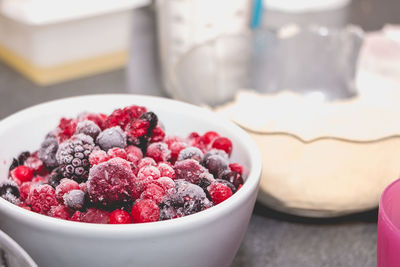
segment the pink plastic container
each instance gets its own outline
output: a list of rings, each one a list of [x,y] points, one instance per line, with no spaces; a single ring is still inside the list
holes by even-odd
[[[381,196],[379,207],[378,224],[377,249],[377,267],[392,267],[400,266],[400,178],[387,187],[384,191]]]

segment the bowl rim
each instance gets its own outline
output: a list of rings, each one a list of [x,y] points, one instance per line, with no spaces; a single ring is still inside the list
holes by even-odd
[[[118,235],[120,237],[128,233],[143,237],[141,236],[159,235],[159,232],[179,231],[201,225],[207,222],[228,214],[241,205],[245,200],[249,199],[255,191],[256,194],[261,175],[262,162],[260,152],[251,137],[242,129],[234,123],[211,111],[194,105],[175,100],[160,97],[130,94],[95,94],[63,98],[45,102],[26,108],[11,115],[0,121],[0,133],[15,121],[19,119],[26,114],[33,112],[39,108],[45,108],[48,106],[88,99],[105,98],[132,98],[132,104],[139,103],[141,99],[151,101],[156,104],[162,102],[167,105],[179,105],[184,109],[188,109],[202,113],[208,117],[213,116],[227,131],[232,132],[242,141],[248,151],[249,159],[251,166],[246,181],[241,188],[227,200],[206,210],[191,215],[169,220],[137,224],[104,224],[86,223],[63,220],[36,213],[17,206],[0,197],[0,209],[14,219],[44,229],[51,229],[58,232],[61,226],[64,232],[75,233],[87,235],[98,234],[99,232],[103,236],[113,237]]]

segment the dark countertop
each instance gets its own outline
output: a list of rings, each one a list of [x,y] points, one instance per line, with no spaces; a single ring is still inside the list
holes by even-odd
[[[248,230],[241,247],[234,261],[233,266],[304,266],[308,267],[317,266],[376,266],[376,225],[377,211],[375,210],[360,214],[331,219],[310,219],[292,216],[279,213],[257,204],[250,222]],[[160,88],[155,49],[154,25],[152,11],[148,8],[135,11],[135,46],[129,66],[125,69],[47,87],[40,87],[36,86],[0,62],[0,119],[26,107],[53,99],[70,96],[101,93],[142,93],[156,95],[164,95]],[[365,30],[376,30],[380,28],[386,23],[400,23],[400,0],[353,0],[351,5],[342,10],[315,14],[298,15],[290,18],[300,23],[317,22],[333,26],[342,26],[348,23],[361,24]],[[280,24],[288,19],[280,14],[265,14],[264,25],[273,25]]]

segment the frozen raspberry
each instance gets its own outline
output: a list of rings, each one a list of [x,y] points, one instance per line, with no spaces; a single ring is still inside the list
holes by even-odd
[[[184,139],[178,136],[173,135],[169,135],[164,138],[164,141],[168,146],[171,150],[171,145],[176,142],[184,142]]]
[[[135,199],[139,199],[142,192],[146,189],[148,185],[154,182],[154,179],[150,176],[140,176],[142,177],[137,177],[134,181],[132,192],[132,198]]]
[[[244,181],[242,177],[238,172],[234,171],[225,171],[227,172],[223,172],[220,176],[221,176],[220,178],[229,182],[234,185],[236,189],[241,185],[245,182]]]
[[[15,196],[16,198],[20,197],[20,192],[18,186],[14,181],[10,180],[7,180],[0,183],[0,196],[2,196],[6,194],[11,194]]]
[[[77,181],[82,181],[87,179],[90,166],[89,157],[94,147],[93,139],[89,136],[83,134],[75,135],[68,140],[61,144],[58,149],[56,156],[58,162],[62,167],[62,174],[64,177],[73,179]]]
[[[121,205],[125,202],[129,202],[132,197],[132,189],[135,176],[131,169],[130,163],[127,161],[120,158],[113,158],[106,162],[101,163],[92,167],[90,170],[87,189],[90,200],[93,204],[98,204],[110,209]]]
[[[81,213],[80,220],[81,222],[92,223],[107,224],[109,221],[109,212],[102,210],[101,210],[94,208],[89,208],[86,213]]]
[[[201,162],[203,158],[203,153],[199,148],[195,147],[188,147],[181,150],[177,159],[179,161],[181,161],[187,159],[193,159],[199,162]]]
[[[143,179],[141,178],[151,177],[152,180],[156,180],[161,177],[161,174],[158,168],[154,166],[146,166],[140,169],[139,170],[137,177],[141,179]]]
[[[232,197],[232,192],[230,188],[222,183],[216,182],[207,187],[207,189],[214,204],[218,204],[229,198],[231,195]]]
[[[109,149],[107,153],[111,158],[115,158],[117,157],[127,160],[127,152],[123,149],[118,147],[114,147],[116,148]]]
[[[237,163],[231,163],[230,165],[229,163],[229,168],[233,171],[234,171],[240,174],[241,176],[243,173],[243,166]]]
[[[224,137],[218,137],[211,143],[212,148],[224,150],[228,155],[230,155],[232,151],[232,143],[228,138]]]
[[[150,199],[154,201],[155,203],[159,204],[162,200],[164,196],[165,192],[165,190],[160,186],[154,183],[150,183],[142,193],[140,197],[142,199]]]
[[[79,210],[83,208],[85,200],[85,193],[81,190],[72,190],[67,193],[63,195],[63,201],[64,205],[74,210]]]
[[[45,184],[39,184],[31,187],[30,193],[29,193],[27,201],[30,206],[31,206],[33,211],[39,213],[43,214],[47,214],[52,206],[57,206],[58,204],[54,188],[49,185]]]
[[[71,216],[72,211],[67,207],[63,205],[59,205],[57,206],[53,206],[48,213],[49,216],[56,218],[65,219],[63,220],[68,220],[72,217]]]
[[[68,139],[75,133],[76,129],[77,122],[73,119],[70,119],[62,118],[60,121],[58,126],[56,130],[56,135],[58,139],[58,142],[61,143]]]
[[[201,173],[209,172],[195,160],[191,159],[186,160],[176,162],[175,167],[174,165],[175,175],[175,179],[183,179],[191,183],[196,184],[196,183]]]
[[[19,196],[21,201],[25,201],[27,198],[29,194],[31,187],[33,183],[31,182],[24,182],[24,184],[23,182],[19,188],[20,196]]]
[[[127,125],[126,130],[127,134],[131,141],[131,143],[133,143],[137,145],[139,145],[141,140],[138,140],[138,138],[145,137],[147,134],[149,127],[149,122],[142,120],[137,120]]]
[[[153,161],[155,160],[149,157],[145,157],[141,159],[138,164],[138,168],[140,169],[146,166],[155,166],[157,165],[155,161]]]
[[[137,119],[138,118],[147,111],[146,107],[135,105],[131,105],[133,106],[126,107],[125,110],[129,110],[133,119]]]
[[[61,180],[59,185],[56,188],[56,198],[61,202],[63,202],[63,199],[64,195],[72,190],[79,190],[80,188],[78,183],[70,179],[67,179],[65,178]]]
[[[71,217],[70,220],[73,221],[80,222],[82,218],[83,214],[83,212],[79,211],[75,211]]]
[[[175,181],[168,177],[160,177],[155,183],[159,185],[163,188],[166,193],[167,194],[171,194],[175,193]]]
[[[165,133],[163,129],[161,128],[163,127],[157,126],[153,129],[150,142],[158,142],[163,141],[164,137],[165,137]]]
[[[84,134],[90,136],[95,140],[100,133],[101,131],[100,127],[94,122],[89,120],[86,120],[79,122],[77,125],[75,134]]]
[[[123,148],[127,146],[126,136],[125,134],[119,126],[115,127],[109,128],[100,133],[96,140],[96,143],[105,151],[107,151],[112,148],[117,147]]]
[[[43,161],[38,158],[34,156],[30,156],[25,160],[24,165],[28,167],[33,171],[34,175],[44,175],[48,173],[48,171],[45,167]]]
[[[125,210],[115,209],[109,216],[109,224],[128,224],[132,223],[131,218],[128,212],[124,211]]]
[[[101,130],[105,128],[104,122],[107,117],[107,116],[103,114],[91,113],[83,113],[79,115],[79,121],[83,121],[88,120],[94,122]]]
[[[212,204],[207,198],[205,193],[202,188],[196,185],[183,180],[176,180],[176,193],[168,196],[164,200],[160,205],[160,216],[161,220],[165,220],[184,216],[188,215],[193,214],[206,209],[212,206]]]
[[[158,142],[157,143],[153,143],[149,145],[147,149],[146,156],[149,157],[153,158],[156,162],[167,161],[169,160],[171,153],[166,143]]]
[[[131,214],[133,223],[139,223],[154,222],[159,220],[160,219],[160,215],[158,206],[153,200],[147,199],[143,199],[138,201],[137,201],[132,208]]]
[[[160,162],[159,164],[158,162],[157,168],[158,168],[160,172],[160,176],[163,177],[168,177],[172,179],[175,179],[175,172],[172,166],[168,163],[164,162]]]
[[[98,150],[93,150],[91,154],[89,156],[89,161],[91,166],[97,165],[98,164],[109,160],[110,158],[110,157],[104,150],[100,150],[100,149]]]
[[[31,181],[33,177],[33,172],[29,167],[22,165],[20,165],[11,171],[11,175],[14,180],[17,184],[20,184],[24,182]]]
[[[210,173],[214,175],[214,177],[218,177],[219,172],[221,172],[227,169],[228,167],[228,161],[222,157],[218,155],[213,155],[209,157],[208,157],[206,161],[204,162],[204,166],[208,169]]]
[[[131,145],[131,146],[126,147],[127,156],[127,160],[137,165],[139,161],[143,158],[143,154],[140,148]]]
[[[122,127],[120,128],[125,129],[126,125],[131,122],[132,118],[132,112],[128,109],[116,109],[109,115],[105,121],[105,127],[108,128],[114,127],[117,126]]]
[[[213,131],[209,131],[205,133],[204,133],[202,137],[201,135],[201,140],[204,144],[208,145],[209,144],[215,139],[220,136],[219,135],[219,134]]]
[[[58,142],[56,136],[51,133],[47,135],[45,139],[41,144],[40,148],[38,152],[38,156],[44,163],[48,168],[52,168],[57,166],[58,164],[56,157],[56,155],[58,148]]]
[[[185,149],[188,145],[184,142],[174,142],[169,146],[171,151],[171,156],[170,161],[173,163],[175,163],[178,158],[179,154],[180,154],[181,150]]]

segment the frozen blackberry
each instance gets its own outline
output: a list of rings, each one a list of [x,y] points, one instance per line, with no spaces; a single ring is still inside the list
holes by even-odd
[[[109,128],[100,133],[96,140],[96,143],[105,151],[107,151],[112,148],[116,147],[125,148],[127,145],[126,135],[125,134],[119,126]]]
[[[183,180],[176,180],[176,193],[168,196],[160,205],[160,219],[165,220],[184,216],[196,213],[206,209],[212,206],[212,203],[208,199],[203,189],[196,185]]]
[[[56,155],[58,148],[58,143],[57,139],[55,135],[51,133],[49,133],[45,138],[45,139],[42,143],[38,152],[39,157],[49,169],[57,166],[58,164],[56,157]]]
[[[48,183],[54,188],[56,188],[60,183],[61,179],[65,178],[62,175],[62,166],[60,166],[56,168],[50,173]]]
[[[10,180],[3,181],[5,182],[0,183],[0,196],[6,195],[7,194],[11,194],[15,196],[17,199],[20,195],[20,193],[17,185],[14,181]]]
[[[89,160],[89,156],[94,148],[94,144],[93,140],[90,136],[82,134],[78,134],[73,136],[69,139],[64,142],[60,145],[58,150],[56,156],[58,162],[62,167],[62,174],[64,177],[73,179],[79,182],[87,180],[90,166]]]
[[[85,134],[90,136],[95,140],[100,133],[101,131],[100,127],[94,122],[90,120],[85,120],[78,123],[76,129],[75,134],[81,134],[79,133]]]
[[[26,159],[30,157],[30,155],[31,155],[29,151],[25,151],[21,153],[18,157],[18,159],[19,165],[23,165],[25,163]]]

